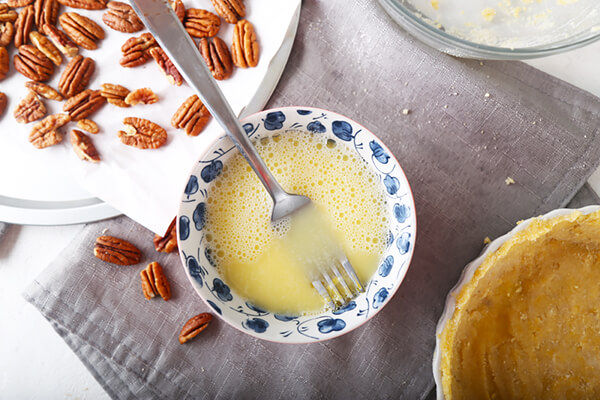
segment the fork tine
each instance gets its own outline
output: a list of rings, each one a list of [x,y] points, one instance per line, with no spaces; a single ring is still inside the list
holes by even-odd
[[[312,284],[319,294],[322,297],[326,300],[328,304],[331,309],[336,309],[335,304],[332,298],[319,279],[317,279],[312,281]]]
[[[327,284],[328,288],[328,289],[332,291],[334,296],[331,297],[335,298],[334,301],[338,306],[338,303],[344,303],[338,300],[340,299],[344,300],[344,298],[339,292],[333,281],[329,275],[326,270],[322,270],[321,273],[322,276],[325,280]]]
[[[338,269],[338,267],[335,263],[330,269],[332,270],[339,283],[346,295],[347,296],[343,296],[348,300],[352,299],[354,297],[354,293],[348,286],[345,279],[344,278]]]
[[[340,262],[342,265],[346,273],[349,277],[356,288],[360,293],[364,292],[365,290],[363,286],[357,276],[351,264],[345,255],[341,255],[340,258]]]

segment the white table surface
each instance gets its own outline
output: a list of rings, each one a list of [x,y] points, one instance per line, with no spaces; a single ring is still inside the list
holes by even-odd
[[[82,225],[65,226],[11,226],[0,242],[0,317],[0,397],[8,399],[109,399],[107,395],[82,364],[37,310],[21,297],[21,292],[74,237]],[[600,97],[600,79],[597,74],[597,67],[600,63],[600,41],[590,46],[564,54],[531,61],[527,63]],[[589,180],[596,192],[600,193],[600,171],[596,172]]]

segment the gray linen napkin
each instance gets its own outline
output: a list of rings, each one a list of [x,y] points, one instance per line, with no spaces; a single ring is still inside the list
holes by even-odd
[[[599,99],[521,63],[457,60],[421,45],[395,25],[374,1],[304,1],[298,34],[288,66],[268,106],[307,105],[334,110],[361,122],[386,142],[404,168],[415,195],[418,225],[414,259],[399,292],[373,320],[345,336],[318,344],[286,345],[261,341],[244,334],[217,320],[194,341],[181,346],[177,341],[178,332],[188,317],[210,309],[193,292],[177,256],[156,253],[151,245],[152,234],[125,216],[89,225],[25,291],[24,296],[39,309],[114,399],[137,398],[149,399],[310,398],[426,398],[433,387],[431,364],[435,327],[449,289],[455,284],[464,265],[481,251],[484,237],[497,237],[513,227],[516,221],[567,204],[599,163],[600,137],[597,123],[600,111]],[[93,241],[104,231],[129,240],[141,247],[145,257],[137,267],[114,267],[92,257]],[[162,263],[175,293],[171,301],[143,299],[138,271],[154,259]],[[591,192],[584,202],[597,202]],[[509,176],[515,184],[504,183]]]

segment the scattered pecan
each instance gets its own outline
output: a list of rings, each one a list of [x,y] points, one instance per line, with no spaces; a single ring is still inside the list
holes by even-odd
[[[176,216],[170,224],[165,233],[163,237],[155,234],[153,241],[156,251],[169,253],[174,252],[178,250],[177,236],[176,231]]]
[[[128,89],[120,85],[114,84],[106,83],[101,85],[101,96],[105,98],[111,104],[121,107],[125,108],[130,106],[124,100],[130,92]]]
[[[9,56],[8,52],[5,47],[0,47],[0,80],[3,80],[6,76],[9,70]]]
[[[78,48],[76,44],[63,32],[58,29],[53,25],[45,24],[43,27],[43,31],[50,39],[59,50],[65,55],[70,58],[75,56],[78,52]]]
[[[139,263],[141,259],[141,251],[135,246],[129,242],[122,239],[106,235],[107,236],[101,236],[96,239],[94,250],[94,255],[101,260],[119,265],[133,265]]]
[[[151,262],[145,269],[140,272],[143,293],[146,299],[150,300],[158,294],[167,302],[171,297],[171,289],[162,267],[158,262]]]
[[[126,117],[123,122],[125,125],[125,131],[119,131],[118,136],[124,144],[142,149],[155,149],[164,145],[167,140],[167,133],[162,127],[148,120],[135,117]]]
[[[144,25],[135,12],[132,7],[128,4],[116,1],[111,1],[107,3],[108,9],[103,15],[102,19],[105,24],[114,30],[127,33],[132,33],[140,31],[144,29]]]
[[[185,11],[184,26],[187,32],[193,37],[199,38],[215,36],[219,31],[221,22],[220,18],[216,15],[206,10],[192,8]]]
[[[99,109],[106,102],[105,98],[100,95],[100,90],[94,90],[88,89],[68,99],[63,106],[63,111],[68,113],[73,121],[77,121],[81,119],[84,119]]]
[[[100,157],[93,143],[92,139],[82,132],[78,130],[73,129],[70,134],[70,140],[73,148],[75,152],[80,159],[94,163],[100,162]]]
[[[98,10],[106,8],[106,0],[58,0],[59,3],[65,6],[73,8],[85,9],[92,10]]]
[[[171,119],[172,126],[179,129],[185,129],[186,134],[192,136],[197,136],[205,127],[208,123],[211,116],[209,112],[197,95],[192,95],[180,106]]]
[[[157,46],[155,38],[149,33],[145,33],[137,37],[130,38],[122,45],[121,49],[123,56],[120,61],[120,65],[124,67],[134,67],[143,64],[152,58],[149,52],[150,49]]]
[[[152,57],[156,62],[161,70],[165,75],[170,83],[179,86],[183,83],[183,78],[177,69],[172,62],[168,57],[164,51],[159,47],[154,47],[149,50]]]
[[[36,31],[31,31],[29,37],[33,45],[45,55],[58,67],[62,62],[62,57],[60,52],[48,38]]]
[[[227,23],[233,24],[237,23],[237,21],[245,16],[245,8],[243,0],[212,0],[213,5],[216,11],[220,16],[224,18]]]
[[[70,60],[62,74],[59,81],[58,86],[59,91],[67,98],[75,95],[81,92],[86,88],[95,69],[95,62],[90,58],[83,57],[82,55],[77,55]]]
[[[78,45],[88,50],[95,50],[97,47],[97,41],[105,38],[105,33],[101,26],[89,18],[74,12],[65,12],[59,18],[59,23],[67,35]]]
[[[62,95],[56,90],[48,85],[44,83],[32,81],[25,82],[25,85],[28,89],[47,99],[62,101],[63,99]]]
[[[199,42],[199,46],[200,52],[214,78],[218,80],[223,80],[229,78],[233,71],[233,66],[231,56],[228,48],[224,41],[218,37],[215,37],[211,39],[201,38]]]
[[[7,3],[9,7],[15,8],[19,8],[27,6],[33,3],[33,0],[7,0],[6,5]]]
[[[8,101],[6,94],[2,92],[0,92],[0,117],[2,116],[6,108],[7,104],[7,99]]]
[[[45,116],[47,111],[45,106],[40,100],[35,92],[29,91],[26,97],[18,104],[13,113],[13,115],[17,122],[22,123],[29,123],[40,119]]]
[[[246,20],[240,20],[235,26],[232,47],[232,60],[235,65],[241,68],[255,67],[258,63],[259,55],[259,47],[254,28],[250,22]]]
[[[206,329],[212,319],[212,314],[208,313],[201,313],[189,319],[183,327],[178,338],[180,343],[183,344],[195,337],[201,332]]]
[[[99,133],[99,128],[97,124],[93,121],[88,119],[79,119],[81,120],[77,121],[77,126],[81,129],[85,131],[90,133],[95,134]]]
[[[49,79],[54,71],[54,66],[51,60],[44,55],[40,50],[31,45],[23,45],[18,49],[18,54],[14,56],[13,62],[16,70],[29,79],[36,81],[45,81]]]
[[[7,21],[5,22],[0,22],[0,47],[8,47],[11,42],[12,42],[14,34],[14,26],[11,22]]]
[[[57,20],[59,8],[60,5],[57,0],[35,0],[34,7],[35,19],[35,23],[39,32],[46,34],[48,33],[45,30],[44,25],[55,25]]]
[[[15,22],[18,17],[18,13],[14,10],[13,10],[5,3],[0,3],[0,22]]]
[[[183,23],[185,16],[185,7],[182,1],[181,0],[177,0],[173,1],[169,0],[169,3],[174,12],[180,21],[181,22]]]
[[[20,11],[17,19],[14,26],[15,32],[14,37],[14,41],[15,47],[19,48],[22,45],[27,44],[29,38],[29,34],[33,28],[34,22],[34,9],[31,5],[24,8]]]
[[[34,125],[28,139],[35,147],[40,149],[54,145],[62,141],[63,138],[61,133],[57,129],[68,123],[71,120],[68,114],[54,114],[46,117],[42,120]]]
[[[158,102],[158,96],[149,88],[140,88],[142,89],[137,89],[131,92],[125,97],[124,102],[128,105],[132,106],[136,105],[140,103],[147,104],[152,104]]]

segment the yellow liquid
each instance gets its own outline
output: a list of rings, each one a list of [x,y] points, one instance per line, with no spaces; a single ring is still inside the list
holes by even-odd
[[[274,227],[270,222],[272,200],[254,173],[239,153],[229,159],[209,190],[206,219],[206,244],[224,280],[233,290],[254,305],[274,313],[296,315],[317,311],[325,308],[324,300],[314,289],[308,276],[311,268],[333,259],[335,246],[312,228],[316,226],[329,232],[348,257],[361,281],[365,284],[374,273],[385,249],[387,233],[387,207],[385,197],[376,174],[345,142],[328,140],[321,135],[298,131],[294,131],[258,141],[255,145],[277,180],[288,192],[306,195],[313,201],[320,216],[316,220],[313,213],[298,214],[291,220]]]

